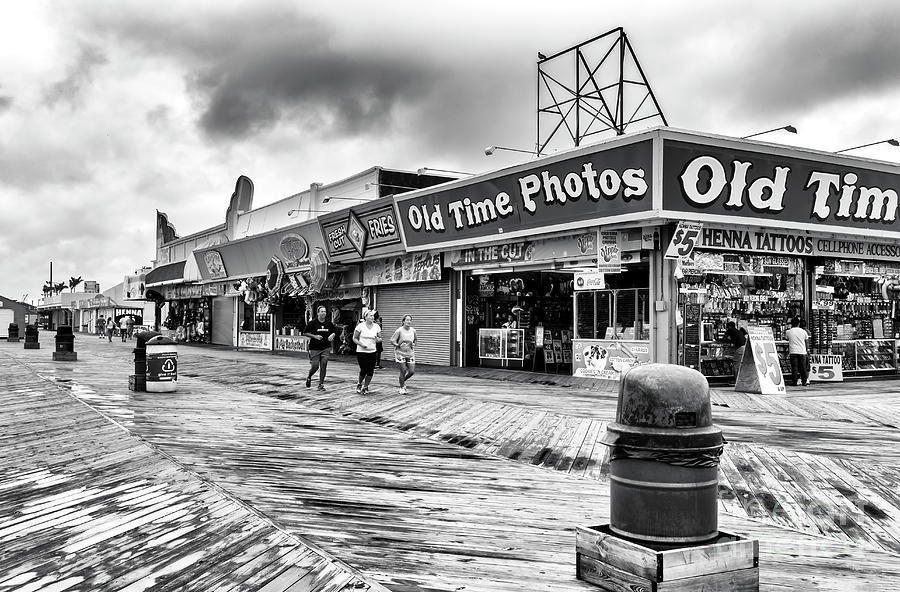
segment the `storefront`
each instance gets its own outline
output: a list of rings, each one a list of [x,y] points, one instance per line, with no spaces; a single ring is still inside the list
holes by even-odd
[[[394,203],[391,198],[382,198],[320,218],[330,259],[336,264],[345,268],[344,284],[349,288],[358,284],[359,290],[351,299],[329,300],[335,323],[342,329],[341,350],[348,353],[355,350],[352,340],[352,333],[365,308],[373,308],[378,312],[385,343],[407,314],[411,315],[418,334],[417,362],[447,366],[453,359],[454,353],[451,329],[453,316],[452,277],[444,268],[444,259],[440,252],[405,253]]]
[[[703,222],[694,251],[671,269],[677,285],[676,362],[701,370],[706,376],[734,378],[737,361],[733,349],[722,343],[726,323],[734,322],[738,328],[763,327],[771,330],[783,372],[789,372],[787,344],[783,337],[793,318],[799,318],[811,335],[811,353],[840,357],[844,374],[896,373],[898,366],[897,346],[898,292],[894,288],[900,280],[900,246],[897,242],[898,170],[896,166],[785,148],[757,147],[722,139],[709,140],[707,144],[663,137],[665,215]],[[665,229],[672,237],[674,224]]]
[[[194,251],[202,280],[200,285],[222,285],[223,291],[210,304],[213,314],[213,334],[216,340],[245,349],[272,351],[306,351],[306,338],[300,334],[312,315],[320,292],[342,288],[343,273],[335,271],[329,264],[318,222],[310,222]]]
[[[788,362],[783,333],[798,316],[811,331],[813,351],[842,356],[846,372],[896,372],[898,362],[900,259],[897,188],[900,184],[900,169],[894,165],[743,140],[657,129],[394,198],[408,252],[442,252],[459,279],[452,307],[459,312],[454,335],[461,352],[459,363],[515,367],[615,379],[633,365],[654,361],[689,365],[712,377],[734,377],[734,358],[722,341],[726,324],[770,330],[784,369]],[[572,240],[584,233],[595,235],[600,249],[582,257],[535,257],[536,246],[547,240]],[[605,260],[605,246],[614,242],[623,260],[616,265]],[[680,233],[684,222],[693,222],[694,234]],[[675,244],[685,257],[666,253]],[[616,240],[601,236],[618,231]]]
[[[652,219],[652,142],[648,134],[624,141],[616,140],[600,149],[584,149],[449,184],[437,192],[422,191],[396,197],[407,250],[446,250],[452,269],[459,273],[460,285],[455,304],[460,313],[454,328],[462,352],[460,364],[566,373],[593,373],[597,364],[586,370],[583,355],[609,334],[611,339],[628,337],[643,344],[638,349],[643,360],[649,358],[652,345],[651,301],[652,242],[648,251],[643,244],[644,225],[632,222]],[[601,269],[607,279],[602,288],[575,295],[576,273]]]
[[[559,373],[573,372],[573,348],[589,347],[580,341],[602,339],[618,319],[621,336],[634,330],[638,302],[633,298],[628,313],[624,288],[628,286],[633,296],[639,288],[647,293],[649,272],[647,257],[640,254],[640,232],[591,230],[557,237],[489,245],[451,252],[451,266],[463,274],[465,316],[463,336],[464,363],[469,366],[504,367]],[[597,268],[598,248],[601,236],[607,240],[606,249],[600,248],[610,260],[606,264],[609,284],[583,291],[577,288],[575,280],[581,270]]]

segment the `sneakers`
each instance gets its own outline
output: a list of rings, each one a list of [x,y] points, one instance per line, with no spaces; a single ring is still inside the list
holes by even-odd
[[[305,381],[305,388],[311,388],[311,377],[308,376]]]
[[[362,384],[357,384],[356,388],[356,392],[357,394],[361,394],[363,390]]]
[[[399,392],[400,395],[404,395],[408,394],[406,387],[400,387]]]
[[[807,381],[802,383],[802,386],[809,386],[809,382]]]
[[[361,393],[363,395],[367,395],[369,394],[369,390],[368,387],[363,387]]]
[[[319,384],[317,388],[317,391],[326,391],[324,384]]]

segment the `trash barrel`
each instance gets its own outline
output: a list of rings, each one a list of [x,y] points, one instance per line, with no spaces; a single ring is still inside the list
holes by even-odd
[[[77,361],[77,354],[74,350],[74,341],[75,337],[71,326],[62,325],[57,327],[55,339],[55,350],[53,353],[53,361]]]
[[[134,358],[134,374],[129,377],[129,390],[137,392],[142,392],[146,391],[146,378],[147,374],[146,355],[146,343],[151,339],[160,335],[157,331],[142,331],[135,334],[136,345],[133,350]]]
[[[177,385],[177,349],[175,341],[163,336],[156,336],[146,341],[146,392],[175,392]]]
[[[17,323],[9,323],[8,328],[8,333],[7,342],[18,342],[19,338],[19,328]]]
[[[610,446],[610,529],[621,536],[645,543],[663,546],[678,546],[709,541],[718,535],[717,510],[718,463],[724,446],[721,430],[712,424],[708,382],[701,373],[685,367],[666,364],[650,364],[632,368],[620,382],[616,422],[609,425],[602,442]]]
[[[25,331],[24,349],[40,349],[39,338],[39,334],[37,326],[32,324],[26,324]]]

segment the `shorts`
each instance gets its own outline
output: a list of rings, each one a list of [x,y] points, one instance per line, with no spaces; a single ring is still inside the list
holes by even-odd
[[[395,355],[395,363],[415,363],[415,355],[406,355],[396,352]]]

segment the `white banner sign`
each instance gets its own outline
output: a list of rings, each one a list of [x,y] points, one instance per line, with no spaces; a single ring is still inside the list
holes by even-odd
[[[843,355],[825,354],[809,354],[810,367],[809,378],[812,381],[830,381],[843,382]]]

